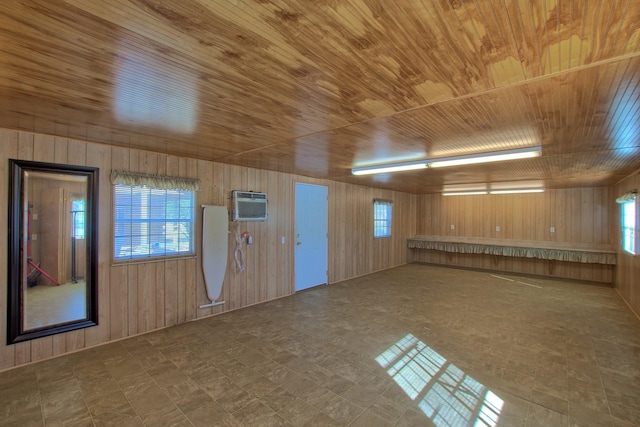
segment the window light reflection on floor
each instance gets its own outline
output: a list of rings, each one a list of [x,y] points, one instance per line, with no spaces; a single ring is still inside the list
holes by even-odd
[[[468,426],[496,426],[504,403],[500,398],[482,384],[465,373],[413,335],[409,334],[378,356],[376,360],[412,400],[417,401],[419,409],[439,427]]]

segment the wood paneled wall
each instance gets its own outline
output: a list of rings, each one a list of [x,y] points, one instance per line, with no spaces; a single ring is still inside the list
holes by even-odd
[[[622,250],[621,239],[622,241],[621,226],[621,212],[620,205],[616,204],[614,199],[631,190],[640,190],[640,172],[639,170],[613,187],[613,195],[612,208],[614,209],[612,217],[613,239],[615,247],[617,251],[617,273],[615,282],[615,286],[622,297],[636,314],[640,318],[640,255],[633,256]]]
[[[329,282],[333,283],[407,262],[406,239],[414,235],[417,196],[283,173],[254,169],[26,132],[0,129],[0,223],[7,224],[8,198],[8,158],[51,162],[100,167],[99,258],[99,326],[6,346],[6,315],[0,316],[0,370],[13,367],[92,346],[293,294],[293,202],[295,182],[307,182],[329,186]],[[230,192],[235,189],[267,192],[269,199],[269,220],[263,223],[240,223],[239,228],[254,235],[254,244],[247,247],[247,267],[243,273],[236,273],[233,257],[235,223],[230,223],[229,262],[222,295],[226,305],[199,310],[200,305],[208,303],[201,271],[201,209],[196,224],[196,245],[198,256],[191,258],[114,265],[112,261],[112,195],[109,174],[112,169],[117,169],[200,178],[202,190],[197,193],[197,204],[227,205]],[[393,237],[373,240],[372,202],[374,197],[394,200]],[[7,278],[7,233],[0,237],[0,277]],[[0,306],[6,314],[7,292],[6,279],[0,289]],[[285,237],[287,243],[281,244],[281,236]]]
[[[444,197],[439,194],[418,196],[417,235],[431,235],[579,243],[611,244],[611,189],[607,187],[596,188],[551,189],[541,193],[501,195],[453,196]],[[551,273],[549,267],[549,261],[544,260],[464,254],[451,254],[437,251],[415,250],[411,256],[412,261],[428,262],[530,274],[550,275],[560,277],[613,283],[614,266],[561,262],[555,262]],[[551,227],[555,227],[555,233],[550,231]],[[498,225],[501,231],[495,230]]]

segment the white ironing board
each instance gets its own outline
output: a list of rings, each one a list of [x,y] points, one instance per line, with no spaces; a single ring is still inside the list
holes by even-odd
[[[218,305],[224,304],[224,301],[215,302],[220,297],[227,267],[228,251],[228,226],[229,222],[228,211],[225,206],[203,205],[202,252],[202,265],[207,295],[211,302],[210,304],[202,305],[200,308],[212,307]]]

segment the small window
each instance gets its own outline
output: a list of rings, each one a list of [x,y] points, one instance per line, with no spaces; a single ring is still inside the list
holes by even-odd
[[[392,209],[393,202],[388,200],[374,199],[374,238],[391,237]]]
[[[114,186],[114,259],[118,261],[145,258],[194,254],[194,211],[195,195],[194,191],[186,190],[157,189],[144,186],[133,186],[118,184]]]
[[[85,201],[81,199],[72,200],[72,211],[71,209],[73,227],[72,230],[72,236],[76,239],[85,239]]]
[[[635,255],[637,251],[636,239],[637,201],[634,199],[626,201],[621,204],[622,232],[622,246],[625,251]]]

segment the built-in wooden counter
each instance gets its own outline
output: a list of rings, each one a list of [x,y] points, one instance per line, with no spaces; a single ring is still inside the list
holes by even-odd
[[[598,272],[591,277],[587,271],[576,274],[561,274],[565,277],[580,278],[611,283],[613,277],[608,272],[613,270],[616,260],[616,252],[613,247],[606,245],[527,240],[518,240],[448,236],[427,236],[419,235],[407,240],[407,245],[409,252],[413,252],[413,256],[409,256],[410,261],[443,263],[444,259],[422,256],[421,251],[437,251],[447,253],[447,264],[470,266],[476,266],[480,268],[501,269],[500,257],[510,257],[523,259],[519,268],[506,270],[522,272],[529,272],[555,276],[554,271],[557,262],[564,263],[601,264],[604,272]],[[481,262],[474,262],[470,265],[469,258],[462,262],[454,260],[454,255],[464,256],[479,256],[486,255],[493,260],[492,265]],[[547,265],[544,272],[535,267],[527,268],[522,265],[527,259],[536,260],[541,260]]]
[[[616,265],[616,251],[609,245],[544,241],[532,241],[488,238],[474,238],[450,236],[421,236],[408,239],[408,248],[434,250],[455,253],[480,254],[524,258],[536,258],[545,260]]]

